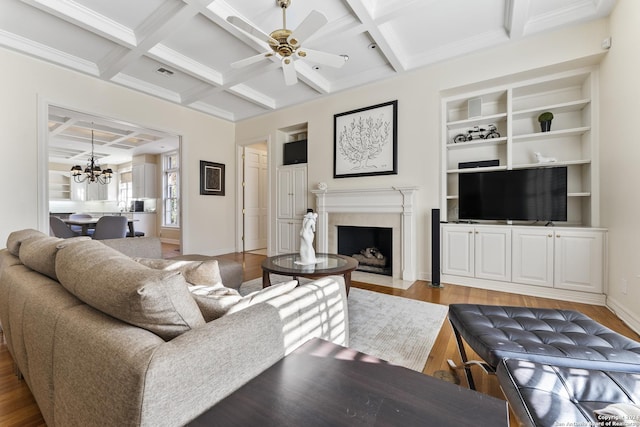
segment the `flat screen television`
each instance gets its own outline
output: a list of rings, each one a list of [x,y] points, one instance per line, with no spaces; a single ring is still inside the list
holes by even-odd
[[[538,168],[476,172],[459,174],[459,193],[458,207],[460,220],[506,220],[539,221],[567,221],[567,167]]]
[[[286,165],[302,163],[307,163],[307,140],[301,140],[297,141],[291,142],[283,144],[283,164]]]

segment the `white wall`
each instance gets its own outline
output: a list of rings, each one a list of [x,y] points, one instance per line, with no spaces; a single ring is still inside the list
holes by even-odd
[[[464,85],[473,85],[484,81],[485,86],[497,85],[502,81],[501,77],[549,66],[571,62],[584,62],[602,54],[601,40],[608,35],[607,20],[601,20],[537,37],[520,40],[508,46],[491,49],[445,62],[386,81],[362,87],[304,104],[238,123],[236,129],[236,140],[240,143],[269,135],[272,141],[277,141],[277,129],[300,123],[308,123],[309,189],[315,189],[318,182],[326,182],[329,188],[388,188],[392,186],[418,186],[417,199],[418,231],[418,275],[423,278],[430,278],[430,210],[439,207],[440,151],[440,100],[442,91]],[[373,177],[333,179],[333,118],[335,114],[388,101],[398,99],[398,164],[399,174]],[[282,153],[280,144],[273,144],[270,160],[272,172],[281,163]],[[274,225],[270,247],[275,247]],[[275,218],[275,203],[272,203],[272,218]],[[275,188],[275,178],[272,173],[271,185]]]
[[[638,54],[640,5],[637,0],[619,0],[610,20],[612,40],[612,48],[601,66],[600,150],[601,168],[601,208],[603,225],[609,229],[609,289],[608,304],[624,320],[636,330],[640,332],[640,192],[637,185],[640,180],[640,144],[638,118],[640,111],[640,58]],[[627,285],[626,293],[623,283],[626,279]]]
[[[235,172],[234,124],[88,76],[70,71],[0,47],[0,126],[2,130],[0,138],[0,193],[3,197],[0,212],[0,247],[4,247],[8,234],[12,231],[25,228],[38,228],[44,219],[38,217],[38,211],[46,212],[46,207],[38,207],[38,180],[42,179],[38,170],[38,112],[42,105],[49,103],[97,115],[130,122],[182,136],[182,165],[183,251],[193,253],[216,254],[234,251]],[[227,197],[199,196],[199,159],[227,164],[226,182]]]

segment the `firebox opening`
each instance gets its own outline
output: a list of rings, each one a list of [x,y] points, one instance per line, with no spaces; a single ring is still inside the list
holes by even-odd
[[[359,262],[359,266],[357,270],[385,275],[392,276],[392,267],[393,263],[392,256],[392,228],[349,226],[337,226],[337,245],[338,253],[356,258]]]

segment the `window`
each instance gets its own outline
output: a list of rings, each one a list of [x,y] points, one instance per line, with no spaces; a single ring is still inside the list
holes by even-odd
[[[163,195],[163,225],[167,227],[179,227],[179,157],[177,152],[163,155],[163,184],[164,188]]]
[[[119,187],[119,196],[118,194],[119,207],[121,211],[127,211],[129,206],[132,198],[132,189],[133,191],[132,182],[132,171],[120,172]]]

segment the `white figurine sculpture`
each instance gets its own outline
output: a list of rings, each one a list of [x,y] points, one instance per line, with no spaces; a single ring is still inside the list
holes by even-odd
[[[300,234],[301,238],[300,249],[300,260],[295,262],[298,264],[305,265],[315,264],[317,261],[313,244],[316,221],[319,214],[312,212],[308,212],[304,217]]]
[[[535,160],[536,158],[537,163],[548,163],[557,162],[557,159],[553,157],[548,157],[544,156],[539,152],[534,152]]]

